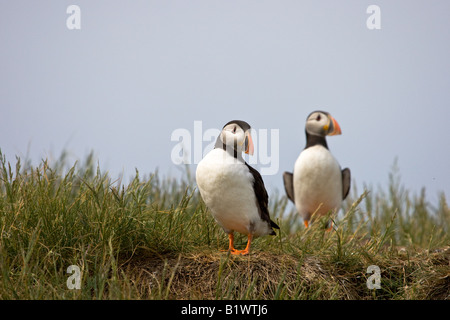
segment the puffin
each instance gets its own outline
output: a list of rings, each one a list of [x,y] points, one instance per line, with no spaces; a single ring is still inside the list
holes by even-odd
[[[274,228],[279,229],[278,225],[271,220],[268,208],[268,195],[262,178],[259,172],[248,164],[243,158],[242,153],[253,155],[254,147],[250,131],[251,127],[247,122],[240,120],[233,120],[225,124],[216,141],[215,147],[198,163],[196,171],[196,180],[200,195],[216,221],[228,235],[229,241],[229,251],[234,255],[247,255],[250,251],[251,243],[254,238],[267,235],[276,235]],[[234,231],[248,235],[247,245],[244,250],[238,250],[234,248]]]
[[[338,122],[327,112],[318,110],[313,112],[308,115],[305,126],[306,142],[306,146],[301,152],[296,161],[294,167],[294,172],[283,172],[283,179],[286,193],[288,198],[294,203],[298,213],[303,219],[305,227],[308,227],[313,214],[316,216],[322,216],[331,211],[337,211],[343,201],[348,195],[350,188],[351,174],[349,168],[341,169],[340,165],[330,151],[327,144],[326,136],[340,135],[342,133]]]

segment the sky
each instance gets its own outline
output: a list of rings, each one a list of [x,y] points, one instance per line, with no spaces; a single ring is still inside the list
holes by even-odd
[[[15,163],[15,156],[28,157],[37,166],[42,158],[57,159],[63,150],[68,151],[68,162],[83,161],[90,151],[94,151],[101,169],[114,177],[132,177],[137,169],[144,175],[158,170],[161,175],[174,176],[180,175],[184,166],[179,164],[181,146],[185,147],[182,157],[193,171],[203,153],[208,151],[218,132],[228,121],[235,119],[245,120],[252,126],[255,139],[255,155],[247,160],[262,173],[268,192],[283,192],[282,173],[293,169],[294,163],[305,144],[304,124],[308,114],[316,109],[329,111],[342,128],[342,135],[327,138],[329,147],[341,166],[350,168],[354,185],[362,192],[364,185],[386,188],[390,171],[396,158],[402,185],[417,195],[424,186],[430,201],[437,201],[440,191],[450,196],[450,19],[450,2],[446,0],[423,1],[335,0],[304,1],[294,0],[238,0],[72,1],[10,1],[0,0],[0,149],[9,162]],[[379,13],[367,10],[372,5],[378,6]],[[80,11],[67,10],[75,4]]]

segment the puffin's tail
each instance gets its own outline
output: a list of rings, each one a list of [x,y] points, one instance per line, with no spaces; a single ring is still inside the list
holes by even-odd
[[[274,221],[270,220],[270,224],[271,228],[280,229],[280,228]],[[275,231],[272,229],[272,233],[271,231],[270,235],[276,235]]]

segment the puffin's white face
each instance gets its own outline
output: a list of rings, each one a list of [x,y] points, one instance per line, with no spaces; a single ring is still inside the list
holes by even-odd
[[[305,128],[308,133],[314,135],[326,137],[324,136],[328,135],[337,135],[341,134],[341,130],[339,125],[335,119],[328,113],[323,111],[314,111],[309,115],[307,119]]]
[[[236,148],[237,152],[241,152],[245,151],[245,153],[252,155],[254,149],[252,139],[250,134],[250,130],[244,131],[238,124],[234,123],[230,123],[223,128],[221,134],[221,139],[224,144],[228,147],[232,148],[232,149]]]

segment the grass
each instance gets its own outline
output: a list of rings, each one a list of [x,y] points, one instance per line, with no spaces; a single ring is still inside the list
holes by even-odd
[[[113,179],[96,166],[92,154],[81,164],[67,165],[64,155],[52,165],[45,159],[36,167],[17,158],[15,164],[8,163],[0,151],[0,299],[450,299],[450,211],[443,193],[436,208],[427,202],[424,189],[420,195],[411,195],[401,184],[397,167],[393,166],[387,191],[364,188],[360,195],[355,187],[340,215],[334,218],[334,231],[326,232],[323,227],[327,219],[322,219],[305,230],[284,195],[274,194],[270,197],[271,216],[282,227],[277,236],[255,239],[250,256],[236,257],[219,250],[227,248],[227,237],[214,221],[201,199],[189,174],[183,179],[160,178],[158,172],[144,177],[138,171],[128,185]],[[370,265],[378,265],[381,271],[381,290],[368,290],[366,283],[371,274],[365,272]],[[72,265],[79,266],[81,273],[81,289],[69,289],[67,268]],[[236,246],[245,246],[246,236],[237,236]]]

